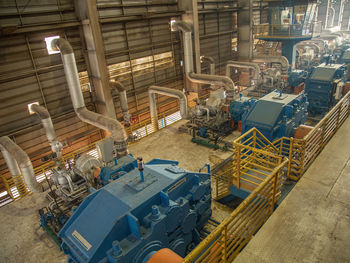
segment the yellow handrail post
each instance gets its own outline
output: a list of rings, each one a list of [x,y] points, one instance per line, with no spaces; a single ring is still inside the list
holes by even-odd
[[[241,148],[240,146],[236,146],[237,155],[236,162],[237,179],[236,187],[239,189],[240,189],[240,175],[241,177],[240,168],[240,163],[241,155],[240,151],[241,153]]]
[[[224,247],[223,262],[228,262],[226,261],[227,259],[227,225],[225,225],[225,227],[223,231],[224,233],[223,238],[224,236],[224,241],[223,243]]]
[[[342,101],[338,108],[337,112],[336,123],[336,130],[338,130],[339,126],[340,115],[343,104],[343,101]]]
[[[294,138],[290,138],[290,142],[289,153],[288,160],[289,158],[288,166],[287,177],[289,178],[291,171],[291,167],[293,154],[294,144]]]

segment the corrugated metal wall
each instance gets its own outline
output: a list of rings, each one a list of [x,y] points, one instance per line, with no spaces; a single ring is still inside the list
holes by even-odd
[[[59,54],[47,55],[44,37],[58,35],[68,39],[73,46],[83,86],[85,100],[90,110],[95,110],[93,93],[89,89],[88,69],[84,42],[80,27],[75,15],[73,1],[67,0],[8,0],[0,2],[0,110],[0,135],[10,135],[30,156],[37,167],[41,162],[40,158],[50,152],[44,132],[37,117],[28,115],[27,103],[37,102],[47,107],[53,119],[58,136],[62,140],[74,141],[71,147],[66,147],[64,151],[70,151],[97,140],[101,137],[100,131],[76,118],[71,103]],[[153,84],[182,89],[183,85],[182,69],[180,65],[182,60],[180,33],[170,31],[169,21],[173,18],[179,18],[182,14],[178,9],[178,0],[159,1],[137,0],[123,0],[105,1],[99,0],[97,4],[100,20],[106,59],[111,78],[121,81],[127,88],[130,112],[137,117],[139,121],[148,117],[148,99],[147,88]],[[224,65],[226,61],[232,57],[232,41],[236,32],[234,18],[236,11],[236,2],[223,1],[198,1],[201,54],[214,57],[217,64]],[[173,98],[158,96],[158,105],[163,105],[160,110],[165,111],[177,105]],[[119,95],[113,91],[113,96],[118,119],[122,118],[119,105]],[[0,158],[0,174],[7,172],[5,162]]]
[[[19,0],[15,1],[0,1],[0,24],[2,31],[2,35],[0,39],[0,110],[0,136],[8,135],[18,143],[20,147],[26,151],[32,159],[34,166],[41,165],[41,158],[51,151],[39,119],[34,115],[28,115],[27,104],[37,101],[48,109],[53,119],[57,134],[62,141],[67,139],[73,142],[70,147],[66,147],[65,151],[71,151],[101,138],[99,130],[83,123],[75,116],[69,96],[62,64],[60,54],[48,55],[44,38],[50,36],[58,35],[69,40],[73,47],[81,77],[82,84],[88,82],[87,68],[84,56],[84,49],[80,34],[79,24],[74,15],[74,9],[72,1],[58,1],[54,0],[38,1],[29,1]],[[83,85],[85,101],[90,109],[95,110],[91,95],[86,85]],[[0,159],[1,174],[6,173],[6,166],[3,159]],[[68,28],[65,23],[69,23]]]

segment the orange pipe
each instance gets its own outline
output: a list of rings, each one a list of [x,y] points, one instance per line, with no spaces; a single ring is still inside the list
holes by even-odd
[[[294,135],[294,138],[299,139],[303,139],[313,128],[312,126],[302,125],[300,125],[297,129]]]
[[[167,248],[165,248],[158,251],[150,257],[150,259],[146,262],[149,263],[181,263],[183,259],[182,257],[181,257],[171,250]]]

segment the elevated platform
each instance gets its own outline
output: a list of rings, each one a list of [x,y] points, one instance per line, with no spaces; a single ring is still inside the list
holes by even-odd
[[[347,119],[287,197],[233,262],[238,263],[260,262],[264,263],[297,262],[349,262],[350,258],[350,218],[350,136],[349,132],[350,126],[350,119]]]

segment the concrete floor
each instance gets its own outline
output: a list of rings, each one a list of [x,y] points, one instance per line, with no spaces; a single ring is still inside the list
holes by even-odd
[[[0,263],[17,263],[24,262],[29,263],[48,262],[52,263],[67,262],[66,256],[59,250],[57,246],[39,226],[39,220],[38,209],[46,205],[44,199],[44,194],[31,194],[20,200],[0,208]],[[192,143],[190,135],[178,133],[177,127],[185,122],[180,121],[130,146],[129,150],[135,157],[142,156],[146,162],[154,158],[158,158],[174,160],[178,160],[181,167],[191,171],[198,171],[205,163],[209,162],[209,156],[214,154],[222,158],[226,158],[231,154],[228,152],[216,151]],[[213,213],[216,220],[221,221],[232,211],[225,206],[216,203],[213,206]]]
[[[237,258],[234,263],[242,263],[259,262],[263,263],[304,262],[350,262],[350,154],[350,118],[346,121],[291,192]]]

